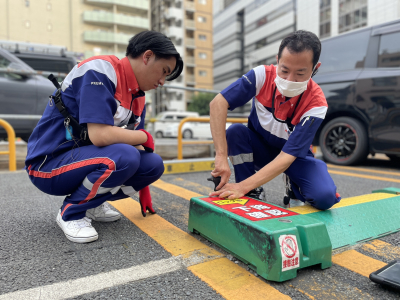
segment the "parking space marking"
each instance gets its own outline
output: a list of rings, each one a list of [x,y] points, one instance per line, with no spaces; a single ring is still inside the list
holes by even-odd
[[[332,206],[329,210],[332,210],[337,208],[349,206],[359,204],[382,200],[384,199],[391,198],[395,197],[395,195],[386,193],[373,193],[371,194],[363,195],[352,197],[342,199],[340,202]],[[289,208],[289,210],[302,214],[306,214],[318,212],[322,211],[320,210],[319,210],[309,205],[306,205],[297,207],[291,208]]]
[[[283,294],[268,284],[255,277],[250,273],[246,271],[241,267],[226,258],[219,259],[192,266],[188,268],[194,274],[207,283],[225,298],[234,300],[255,299],[291,299],[291,297]]]
[[[362,246],[362,250],[367,251],[365,252],[373,253],[388,260],[388,261],[398,259],[400,256],[400,248],[380,240],[374,240]]]
[[[145,264],[124,269],[117,270],[90,276],[83,277],[78,279],[66,281],[44,286],[33,288],[26,290],[13,292],[0,295],[0,300],[11,300],[54,299],[67,299],[98,291],[120,285],[176,271],[185,267],[184,260],[182,257],[175,257],[150,262]]]
[[[370,257],[360,253],[355,250],[349,250],[342,253],[334,255],[332,258],[332,262],[347,269],[366,277],[369,277],[370,273],[371,273],[387,265],[383,262]]]
[[[340,166],[331,164],[327,164],[328,168],[333,168],[347,170],[364,172],[380,174],[391,175],[396,176],[400,176],[400,172],[396,172],[384,171],[377,170],[365,168],[356,167]]]
[[[368,299],[372,298],[366,293],[363,293],[350,285],[346,287],[346,293],[342,293],[337,291],[331,281],[324,283],[319,282],[314,284],[309,282],[305,283],[301,279],[300,281],[292,284],[290,286],[302,293],[313,299],[326,299],[327,291],[329,290],[334,291],[337,297],[331,299],[350,299],[359,298]],[[225,297],[226,294],[228,299],[236,299],[231,295],[235,295],[234,290],[225,290],[225,288],[220,286],[220,280],[229,280],[225,277],[221,277],[222,275],[218,273],[219,268],[213,266],[213,261],[193,266],[189,268],[193,273],[208,283]],[[160,180],[153,185],[165,191],[186,199],[186,200],[190,200],[190,196],[193,196],[193,193],[181,187],[177,187],[172,184],[166,183]],[[348,200],[348,203],[342,203],[341,206],[351,205],[368,201],[373,201],[393,197],[393,195],[382,193],[376,193],[371,195],[354,197],[343,200]],[[208,268],[214,269],[204,274],[200,273]],[[309,206],[298,207],[301,208],[309,208],[314,209],[313,207]],[[242,286],[243,289],[248,289],[247,286]],[[213,284],[210,284],[208,280],[212,280]],[[269,298],[276,299],[270,295]],[[252,299],[254,298],[248,297],[245,299]],[[194,197],[198,197],[195,193]],[[180,178],[179,182],[183,180]]]
[[[265,298],[267,290],[269,295],[274,295],[274,299],[291,299],[277,290],[226,258],[223,258],[223,254],[202,243],[187,233],[176,227],[158,215],[147,215],[144,219],[140,212],[140,204],[136,201],[130,198],[109,202],[126,217],[163,247],[167,251],[176,256],[180,255],[189,258],[199,253],[203,253],[204,261],[198,261],[188,268],[193,273],[209,285],[224,297],[237,300],[249,299],[249,294],[251,290],[252,299],[261,299]],[[172,188],[173,185],[158,180],[158,186]],[[183,190],[174,189],[174,192],[180,191],[186,196],[190,194],[186,189],[179,188]]]
[[[189,200],[194,197],[198,197],[205,196],[186,189],[166,182],[161,180],[158,180],[151,185],[169,193],[175,195],[184,199]]]
[[[385,177],[376,176],[359,174],[357,173],[352,173],[339,171],[333,170],[329,170],[328,168],[328,172],[332,174],[342,175],[347,176],[355,177],[369,179],[383,181],[391,182],[400,183],[400,179],[397,179]]]

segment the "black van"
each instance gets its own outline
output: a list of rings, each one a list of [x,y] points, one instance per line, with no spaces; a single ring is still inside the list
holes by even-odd
[[[322,64],[317,75],[313,78],[323,90],[329,106],[326,117],[319,130],[314,141],[314,145],[319,145],[325,160],[332,163],[342,165],[349,165],[358,163],[365,159],[369,154],[384,153],[396,163],[400,163],[400,21],[394,21],[379,25],[361,29],[323,40],[320,60]]]

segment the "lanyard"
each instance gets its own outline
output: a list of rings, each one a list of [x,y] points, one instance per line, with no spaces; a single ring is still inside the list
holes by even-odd
[[[302,96],[304,92],[301,94],[297,102],[294,110],[291,117],[288,118],[284,121],[280,121],[282,120],[277,119],[274,113],[275,109],[274,110],[275,95],[277,87],[275,85],[275,88],[273,92],[272,101],[272,114],[275,120],[281,123],[286,123],[290,131],[293,131],[293,126],[291,123],[292,120],[294,116],[296,110],[301,100]]]

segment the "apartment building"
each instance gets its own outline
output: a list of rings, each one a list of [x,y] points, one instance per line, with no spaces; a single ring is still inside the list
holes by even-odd
[[[209,89],[213,89],[213,61],[212,57],[213,53],[212,34],[212,0],[151,0],[151,29],[162,32],[170,38],[183,58],[185,66],[181,76],[170,84],[186,87]],[[169,89],[158,89],[156,92],[155,107],[157,113],[166,110],[185,111],[193,96],[194,92],[171,88]]]
[[[124,58],[127,44],[130,38],[138,32],[149,29],[149,0],[66,0],[62,1],[50,0],[1,0],[0,5],[0,40],[26,42],[41,44],[63,46],[70,51],[82,53],[82,58],[87,58],[94,55],[106,55],[113,54]]]
[[[262,0],[214,0],[213,44],[214,48],[214,89],[219,90],[223,89],[254,67],[261,64],[276,64],[275,58],[282,38],[292,31],[303,29],[311,31],[318,35],[321,39],[330,37],[362,27],[375,25],[400,18],[400,0]]]

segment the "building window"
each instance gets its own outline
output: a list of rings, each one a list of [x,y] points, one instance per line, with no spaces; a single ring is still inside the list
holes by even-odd
[[[367,0],[339,0],[339,33],[341,33],[354,29],[366,26],[367,24]]]
[[[331,34],[331,1],[329,0],[320,0],[320,19],[319,23],[320,23],[319,37],[322,38],[329,37]]]
[[[198,22],[203,23],[207,22],[206,21],[206,18],[202,16],[198,16],[197,20],[198,18]]]
[[[200,57],[198,58],[205,59],[207,58],[207,53],[203,52],[199,52],[198,56]]]
[[[207,4],[207,0],[198,0],[199,5],[200,4],[205,5]]]
[[[207,39],[206,35],[200,34],[198,36],[199,40],[206,41]]]
[[[198,74],[199,72],[199,76],[204,77],[208,76],[207,75],[207,72],[203,70],[199,70]]]

